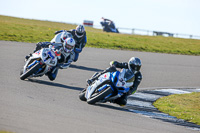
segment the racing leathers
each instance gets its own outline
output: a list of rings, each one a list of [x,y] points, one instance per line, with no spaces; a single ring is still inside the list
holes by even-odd
[[[86,82],[89,84],[91,84],[94,80],[98,79],[99,76],[107,72],[113,72],[117,71],[117,68],[120,68],[121,70],[121,74],[123,75],[123,79],[125,82],[129,82],[129,84],[131,84],[129,91],[123,95],[119,98],[118,98],[111,102],[119,104],[121,106],[126,105],[127,101],[127,96],[130,95],[134,94],[136,91],[142,79],[142,75],[140,71],[139,71],[135,74],[129,71],[128,67],[128,63],[126,62],[124,62],[120,63],[116,61],[111,61],[113,62],[110,62],[111,67],[108,68],[104,71],[100,73],[94,77],[93,77]]]
[[[87,39],[86,32],[83,33],[82,37],[77,37],[76,33],[75,35],[76,30],[74,29],[68,31],[64,30],[56,31],[55,34],[61,33],[62,32],[66,32],[71,33],[72,36],[76,43],[75,46],[74,50],[75,56],[74,60],[72,61],[76,62],[78,60],[79,54],[80,52],[81,54],[82,50],[85,46],[87,42]]]
[[[58,69],[64,69],[68,68],[74,59],[75,53],[74,55],[74,51],[73,51],[69,53],[67,53],[64,51],[62,43],[56,43],[44,42],[40,42],[36,44],[36,48],[34,52],[41,49],[42,48],[49,47],[49,45],[52,45],[54,50],[59,52],[57,53],[61,55],[59,56],[57,65],[50,70],[52,71],[50,71],[46,74],[51,81],[55,80],[56,77],[58,72]]]
[[[114,22],[108,19],[104,18],[101,19],[104,20],[99,23],[103,26],[103,31],[110,32],[112,32],[119,33],[119,32],[114,23]]]

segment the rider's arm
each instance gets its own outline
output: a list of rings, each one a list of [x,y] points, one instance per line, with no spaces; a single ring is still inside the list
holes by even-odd
[[[70,30],[65,31],[68,32],[72,35],[73,39],[75,34],[75,29],[72,29]]]
[[[70,58],[67,58],[65,63],[56,64],[58,65],[56,66],[61,69],[66,69],[70,66],[73,61],[74,55],[74,53],[70,53],[72,54],[68,57]]]
[[[110,19],[102,18],[104,21],[112,21]]]
[[[82,50],[85,46],[87,42],[87,38],[85,34],[84,39],[84,41],[80,42],[82,43],[76,44],[75,50],[74,48],[74,51],[78,53],[82,52]]]
[[[133,86],[131,86],[129,91],[128,94],[129,95],[131,95],[135,93],[142,79],[142,75],[141,72],[138,72],[135,76],[135,78]]]
[[[57,49],[62,50],[59,48],[62,48],[62,43],[51,43],[51,45],[55,47]]]
[[[113,66],[117,68],[123,68],[128,69],[128,64],[129,63],[125,62],[120,63],[116,61],[111,61],[110,64],[110,66]]]
[[[34,51],[35,52],[43,48],[45,48],[50,47],[48,46],[52,43],[50,42],[38,42],[36,45],[36,47]]]
[[[52,42],[38,42],[36,45],[36,46],[40,46],[42,48],[48,47],[51,43]]]
[[[59,30],[61,31],[57,31],[54,33],[55,35],[64,31],[67,31],[65,30]]]

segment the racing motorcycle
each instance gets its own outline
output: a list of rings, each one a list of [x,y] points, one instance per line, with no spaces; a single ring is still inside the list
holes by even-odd
[[[39,50],[32,54],[28,60],[27,59],[23,68],[20,73],[20,79],[23,80],[27,78],[36,77],[42,76],[48,72],[54,67],[56,66],[57,62],[60,57],[59,51],[52,49],[52,45],[48,45],[50,46],[47,48],[43,48],[40,50]]]
[[[110,32],[119,33],[118,29],[115,27],[114,23],[112,24],[108,21],[101,21],[100,24],[102,25],[103,29],[103,31],[108,32]]]
[[[55,36],[54,37],[51,41],[51,43],[62,43],[64,39],[69,38],[67,37],[73,38],[72,34],[68,32],[65,30],[62,30],[55,32]]]
[[[111,102],[116,99],[122,96],[123,94],[128,92],[130,88],[129,88],[132,84],[125,82],[122,77],[123,74],[120,74],[124,72],[115,71],[117,72],[107,72],[103,74],[96,80],[90,85],[89,85],[79,93],[79,96],[80,100],[85,101],[87,101],[88,104],[94,104],[97,102],[105,103],[106,102]],[[95,77],[95,76],[100,73],[96,73],[91,77]],[[125,71],[125,69],[122,69],[122,71]]]

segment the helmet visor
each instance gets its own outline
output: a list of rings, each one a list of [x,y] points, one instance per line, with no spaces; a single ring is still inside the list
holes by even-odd
[[[79,32],[76,31],[75,33],[78,38],[79,38],[83,37],[84,33],[82,32],[83,33]]]
[[[140,65],[130,64],[131,69],[134,71],[138,72],[140,70],[141,66]]]
[[[83,32],[76,32],[78,36],[79,34],[79,36],[83,35]]]
[[[65,47],[65,51],[67,52],[71,52],[72,51],[74,47],[68,44],[66,44]]]

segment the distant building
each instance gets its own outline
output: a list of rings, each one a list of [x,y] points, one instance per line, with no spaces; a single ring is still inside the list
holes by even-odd
[[[93,21],[88,20],[84,20],[83,23],[84,26],[88,26],[93,27]]]

